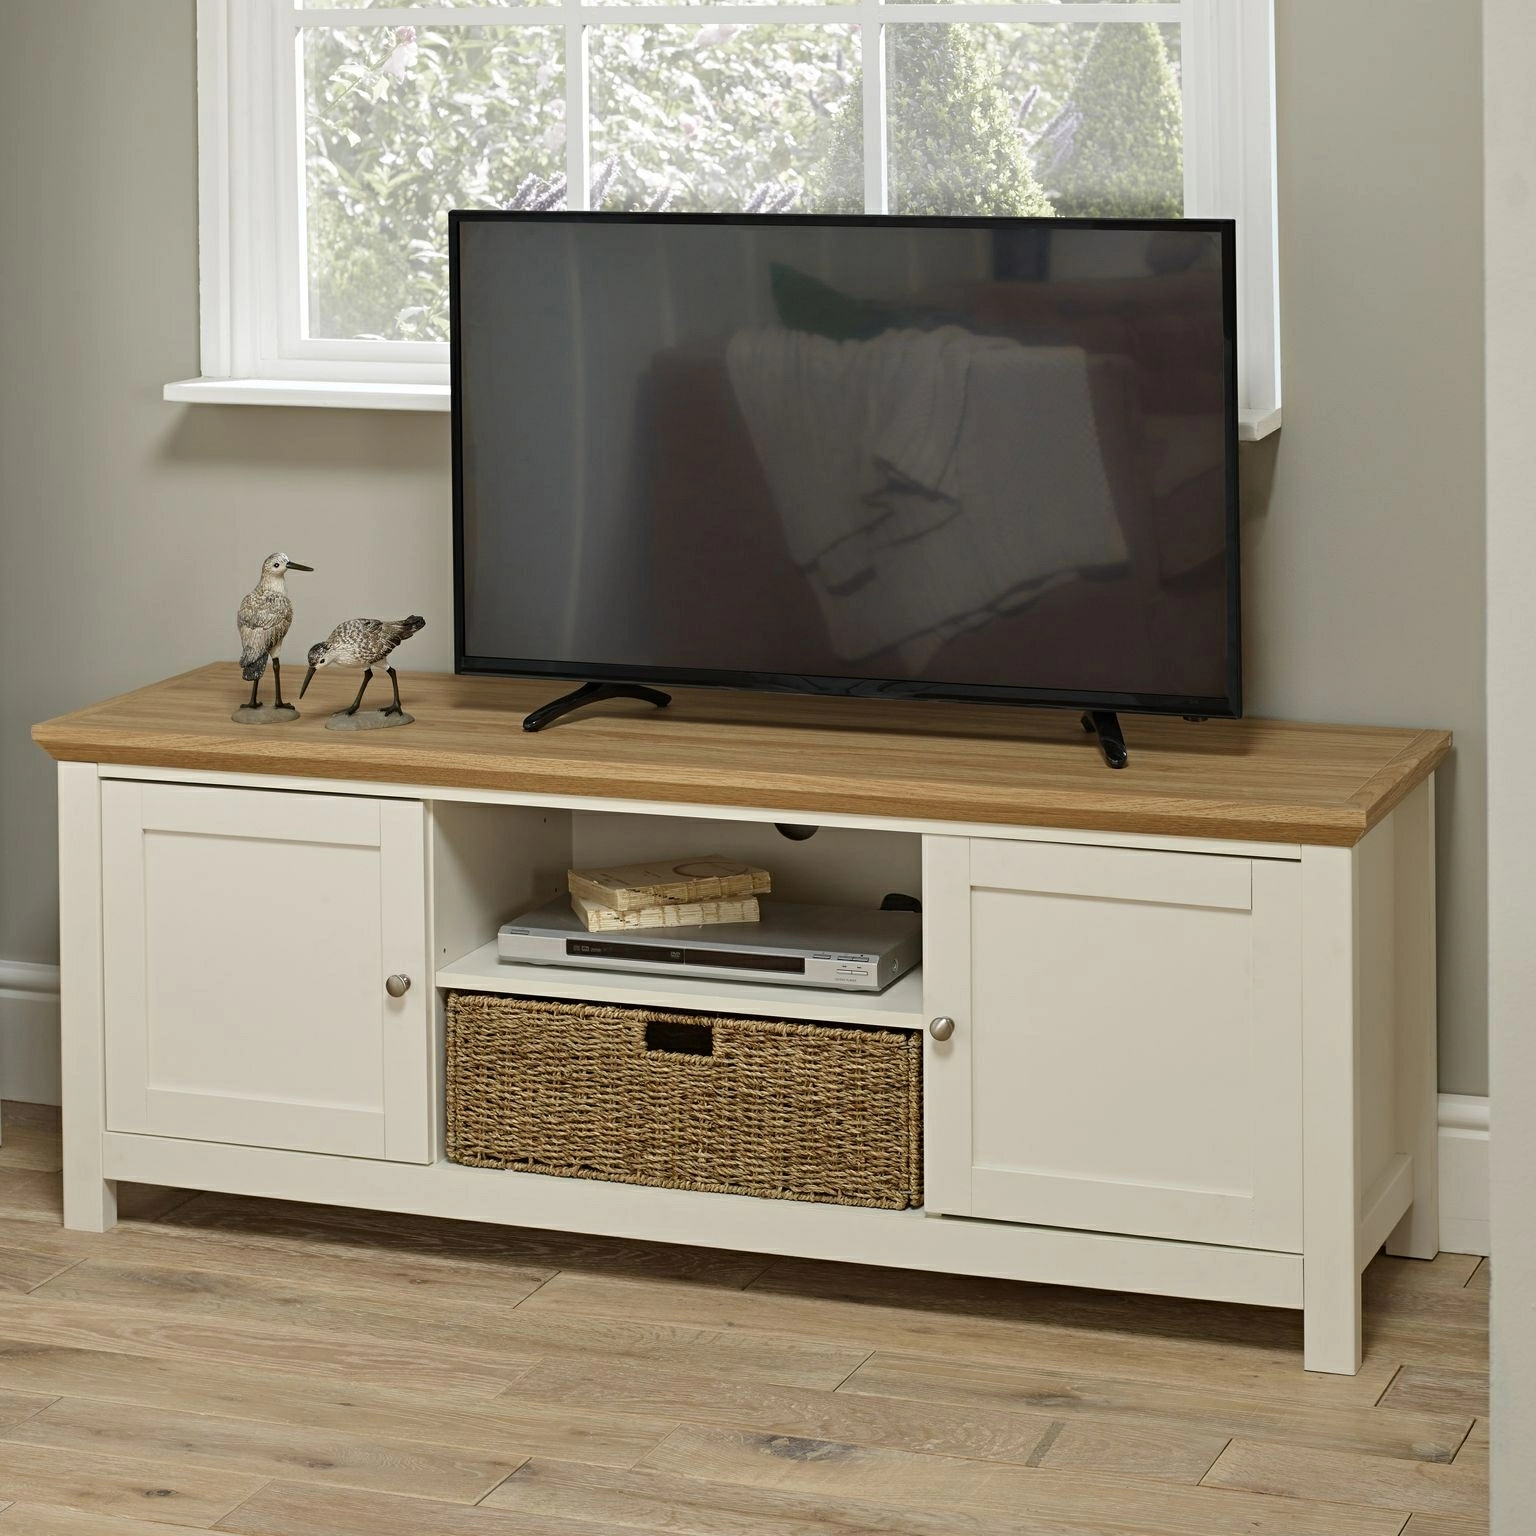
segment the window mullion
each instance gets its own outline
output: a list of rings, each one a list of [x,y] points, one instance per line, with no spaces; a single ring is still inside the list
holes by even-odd
[[[590,95],[588,29],[579,0],[562,0],[561,7],[564,20],[564,81],[566,124],[565,153],[568,210],[585,210],[589,207],[590,191],[589,151],[590,147]]]
[[[888,138],[886,130],[886,47],[880,0],[859,0],[864,177],[864,210],[866,214],[884,214],[889,211],[888,188]]]

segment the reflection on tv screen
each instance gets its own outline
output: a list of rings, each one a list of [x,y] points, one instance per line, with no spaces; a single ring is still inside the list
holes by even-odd
[[[711,672],[1142,697],[1146,700],[1231,700],[1235,668],[1229,304],[1222,229],[1202,226],[1064,227],[1047,223],[763,222],[496,217],[458,223],[463,649],[476,663],[624,668],[650,676]]]

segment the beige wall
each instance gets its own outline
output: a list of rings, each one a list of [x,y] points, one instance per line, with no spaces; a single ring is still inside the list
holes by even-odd
[[[420,610],[430,621],[410,660],[415,667],[450,665],[448,433],[442,416],[164,405],[160,384],[196,372],[193,0],[50,0],[46,6],[5,6],[0,27],[0,537],[0,958],[47,961],[54,957],[51,766],[26,738],[30,721],[233,650],[232,609],[263,554],[279,546],[320,570],[292,580],[306,640],[309,615]],[[1442,786],[1444,1087],[1473,1094],[1485,1090],[1479,104],[1478,8],[1412,0],[1366,6],[1330,0],[1278,0],[1287,425],[1281,439],[1245,452],[1248,688],[1256,713],[1454,726],[1460,751]]]
[[[1247,453],[1245,583],[1246,678],[1252,710],[1284,716],[1452,728],[1458,747],[1439,784],[1441,1081],[1446,1092],[1487,1092],[1483,608],[1484,591],[1480,6],[1420,0],[1367,4],[1325,0],[1276,0],[1285,427],[1278,438]]]
[[[220,655],[236,655],[233,609],[268,551],[281,548],[318,571],[291,579],[300,608],[295,641],[323,637],[322,614],[423,612],[429,626],[408,652],[410,667],[452,668],[448,419],[442,415],[166,405],[159,396],[164,381],[197,373],[194,0],[49,0],[49,4],[0,10],[0,355],[0,958],[47,961],[55,958],[52,765],[27,739],[30,722]]]

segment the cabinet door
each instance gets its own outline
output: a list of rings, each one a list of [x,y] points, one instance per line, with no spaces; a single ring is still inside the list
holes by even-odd
[[[433,983],[427,951],[424,810],[419,802],[114,781],[103,784],[104,952],[107,1047],[107,1124],[110,1130],[413,1162],[427,1162]],[[403,997],[389,997],[385,979],[396,972],[412,979]]]
[[[957,1025],[947,1042],[928,1040],[925,1078],[926,1198],[930,1211],[1034,1224],[1290,1251],[1301,1247],[1300,868],[1288,862],[1085,846],[956,838],[925,839],[925,995],[930,1015],[952,1015]]]

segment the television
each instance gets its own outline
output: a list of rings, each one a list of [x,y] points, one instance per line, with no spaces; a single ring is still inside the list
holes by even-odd
[[[1234,238],[1232,222],[455,211],[449,216],[456,660],[459,672],[534,676],[615,687],[686,684],[852,696],[1066,706],[1084,709],[1233,717],[1241,714]]]

